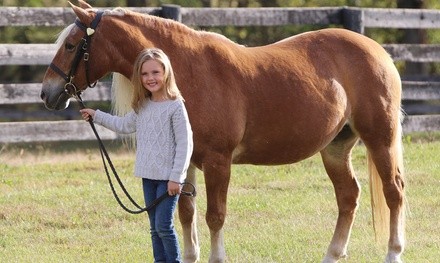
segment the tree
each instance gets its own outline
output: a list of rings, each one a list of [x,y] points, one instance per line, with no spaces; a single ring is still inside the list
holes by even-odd
[[[427,43],[427,33],[425,29],[404,29],[403,43],[418,44]],[[421,75],[425,75],[429,73],[429,64],[425,63],[415,62],[406,62],[404,71],[404,75],[410,76]],[[424,0],[397,0],[397,7],[400,8],[420,9],[424,8]]]

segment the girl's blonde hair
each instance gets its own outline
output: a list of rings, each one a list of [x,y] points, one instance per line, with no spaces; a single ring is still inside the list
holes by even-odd
[[[163,66],[164,74],[164,87],[166,91],[168,98],[173,100],[178,98],[183,99],[179,90],[176,83],[171,63],[168,57],[161,49],[155,48],[149,48],[143,50],[138,56],[135,62],[133,72],[132,78],[132,82],[134,87],[133,96],[131,105],[133,109],[136,113],[139,113],[139,109],[146,103],[148,98],[151,97],[151,92],[144,88],[141,79],[141,71],[143,63],[149,60],[154,60],[158,62]]]

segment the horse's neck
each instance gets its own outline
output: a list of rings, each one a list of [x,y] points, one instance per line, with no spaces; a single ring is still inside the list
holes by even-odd
[[[111,71],[118,72],[129,78],[131,78],[133,64],[137,56],[143,48],[152,47],[156,47],[161,49],[169,56],[178,79],[182,82],[194,81],[194,74],[198,75],[197,72],[191,72],[191,70],[200,70],[204,67],[188,67],[191,65],[201,65],[205,64],[207,59],[215,61],[219,64],[228,64],[231,71],[233,66],[239,67],[240,63],[236,64],[230,62],[233,60],[239,62],[239,46],[222,35],[201,31],[197,31],[177,22],[171,20],[130,12],[122,16],[115,19],[121,19],[123,23],[117,23],[109,28],[119,27],[118,31],[114,33],[119,39],[124,38],[129,48],[114,47],[121,56],[118,60],[124,62],[114,66],[116,70]]]
[[[167,54],[182,53],[177,51],[193,47],[195,45],[201,45],[202,43],[196,40],[201,36],[198,32],[180,23],[171,20],[149,15],[137,15],[136,20],[138,23],[132,26],[139,28],[143,37],[140,44],[148,44],[149,41],[155,47],[163,49]]]
[[[142,49],[149,47],[156,47],[162,49],[167,55],[176,59],[184,59],[182,56],[187,52],[179,52],[179,51],[191,49],[198,45],[201,45],[203,41],[199,41],[194,38],[198,38],[200,34],[196,31],[184,25],[174,21],[153,16],[140,14],[128,11],[124,16],[114,16],[114,22],[108,28],[113,31],[110,35],[114,35],[121,39],[131,47],[126,49],[120,46],[122,42],[115,42],[114,48],[121,52],[121,58],[114,58],[124,62],[120,65],[114,65],[116,68],[112,70],[123,74],[129,78],[131,73],[126,69],[133,65],[135,59]]]
[[[143,16],[142,23],[139,27],[141,28],[143,37],[146,42],[142,46],[148,46],[148,42],[152,42],[152,45],[161,49],[169,56],[172,61],[191,61],[196,64],[198,60],[205,60],[207,56],[220,63],[226,57],[229,52],[234,52],[238,45],[224,36],[216,33],[195,30],[183,24],[167,19],[151,16]]]

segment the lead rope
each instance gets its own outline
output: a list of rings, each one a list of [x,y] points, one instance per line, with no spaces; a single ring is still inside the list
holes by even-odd
[[[129,213],[134,214],[139,214],[150,210],[156,206],[162,201],[169,196],[167,191],[162,195],[156,199],[150,204],[146,207],[141,207],[131,196],[128,192],[120,179],[114,166],[104,145],[99,135],[91,117],[88,121],[97,139],[99,147],[101,157],[109,184],[112,192],[115,198],[118,203],[123,209]],[[107,162],[120,187],[126,196],[130,201],[138,210],[133,210],[124,205],[121,200],[116,191],[111,178],[108,169]],[[194,185],[185,181],[182,185],[188,185],[192,187],[192,191],[188,192],[184,191],[181,191],[181,195],[192,196],[194,197],[196,194],[196,190]],[[86,108],[81,98],[79,92],[73,96],[77,99],[81,109]]]

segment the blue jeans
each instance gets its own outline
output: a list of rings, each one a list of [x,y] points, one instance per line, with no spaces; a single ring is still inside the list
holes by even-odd
[[[163,262],[170,263],[181,262],[181,258],[177,234],[174,227],[173,221],[174,213],[179,196],[180,195],[169,196],[148,212],[150,223],[150,231],[152,240],[153,252],[155,262]],[[168,181],[158,180],[152,180],[143,178],[142,180],[144,199],[147,206],[154,200],[164,194],[167,190]]]

